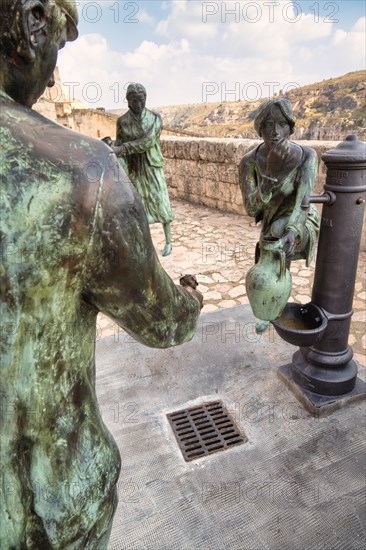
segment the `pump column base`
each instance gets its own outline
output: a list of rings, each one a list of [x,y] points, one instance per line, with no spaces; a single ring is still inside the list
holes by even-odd
[[[324,416],[353,403],[365,399],[366,395],[366,384],[360,378],[356,377],[353,388],[350,392],[334,396],[317,394],[305,388],[296,381],[293,376],[293,364],[288,364],[278,368],[278,376],[292,392],[298,400],[310,414],[317,417]]]
[[[353,352],[349,345],[346,349],[338,353],[327,353],[311,348],[302,348],[293,355],[292,370],[292,375],[295,381],[301,386],[313,393],[329,396],[343,395],[352,391],[355,385],[357,376],[357,365],[353,359]]]

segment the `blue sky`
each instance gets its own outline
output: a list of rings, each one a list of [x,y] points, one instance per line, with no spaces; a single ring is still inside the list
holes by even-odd
[[[73,90],[73,95],[94,107],[120,108],[125,106],[124,98],[127,82],[138,81],[147,86],[149,106],[245,99],[252,100],[271,95],[280,90],[311,83],[365,68],[365,4],[363,0],[314,1],[300,0],[213,1],[191,0],[100,0],[94,1],[80,0],[78,4],[79,18],[79,40],[69,44],[60,52],[59,65],[62,80]]]

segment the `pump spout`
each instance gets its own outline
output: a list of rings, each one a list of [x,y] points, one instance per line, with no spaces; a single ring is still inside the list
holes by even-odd
[[[301,206],[302,210],[308,210],[310,206],[311,203],[315,203],[331,205],[335,203],[336,198],[336,194],[331,191],[326,191],[323,195],[309,196],[305,196],[302,201]]]

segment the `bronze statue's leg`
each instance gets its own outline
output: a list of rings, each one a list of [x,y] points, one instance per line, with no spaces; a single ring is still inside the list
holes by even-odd
[[[304,253],[302,256],[303,258],[306,257],[306,253],[308,253],[308,249],[310,240],[309,232],[306,226],[305,226],[303,230],[303,236],[302,241],[298,244],[296,248],[295,253]]]
[[[281,238],[284,234],[286,230],[285,229],[288,222],[289,218],[288,216],[283,216],[283,217],[276,219],[272,224],[270,228],[270,235],[273,237]]]
[[[163,226],[166,243],[162,253],[163,256],[166,256],[170,254],[172,249],[171,238],[171,230],[170,223],[171,222],[163,224]]]
[[[105,504],[105,508],[104,512],[83,540],[84,541],[80,541],[80,547],[79,545],[75,547],[85,550],[108,550],[108,544],[112,527],[113,517],[118,504],[117,491],[114,487],[108,500]]]
[[[303,232],[303,237],[300,243],[297,244],[294,255],[292,258],[286,258],[286,266],[289,270],[292,260],[306,259],[309,253],[310,239],[308,228],[304,227]]]

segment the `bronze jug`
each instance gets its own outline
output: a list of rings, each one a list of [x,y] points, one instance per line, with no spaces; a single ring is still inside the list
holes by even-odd
[[[286,266],[286,255],[281,240],[273,237],[267,237],[260,240],[258,244],[259,252],[259,258],[257,262],[248,272],[246,278],[246,290],[248,298],[254,314],[259,319],[269,321],[277,319],[281,314],[286,305],[292,289],[292,280],[291,275]]]

